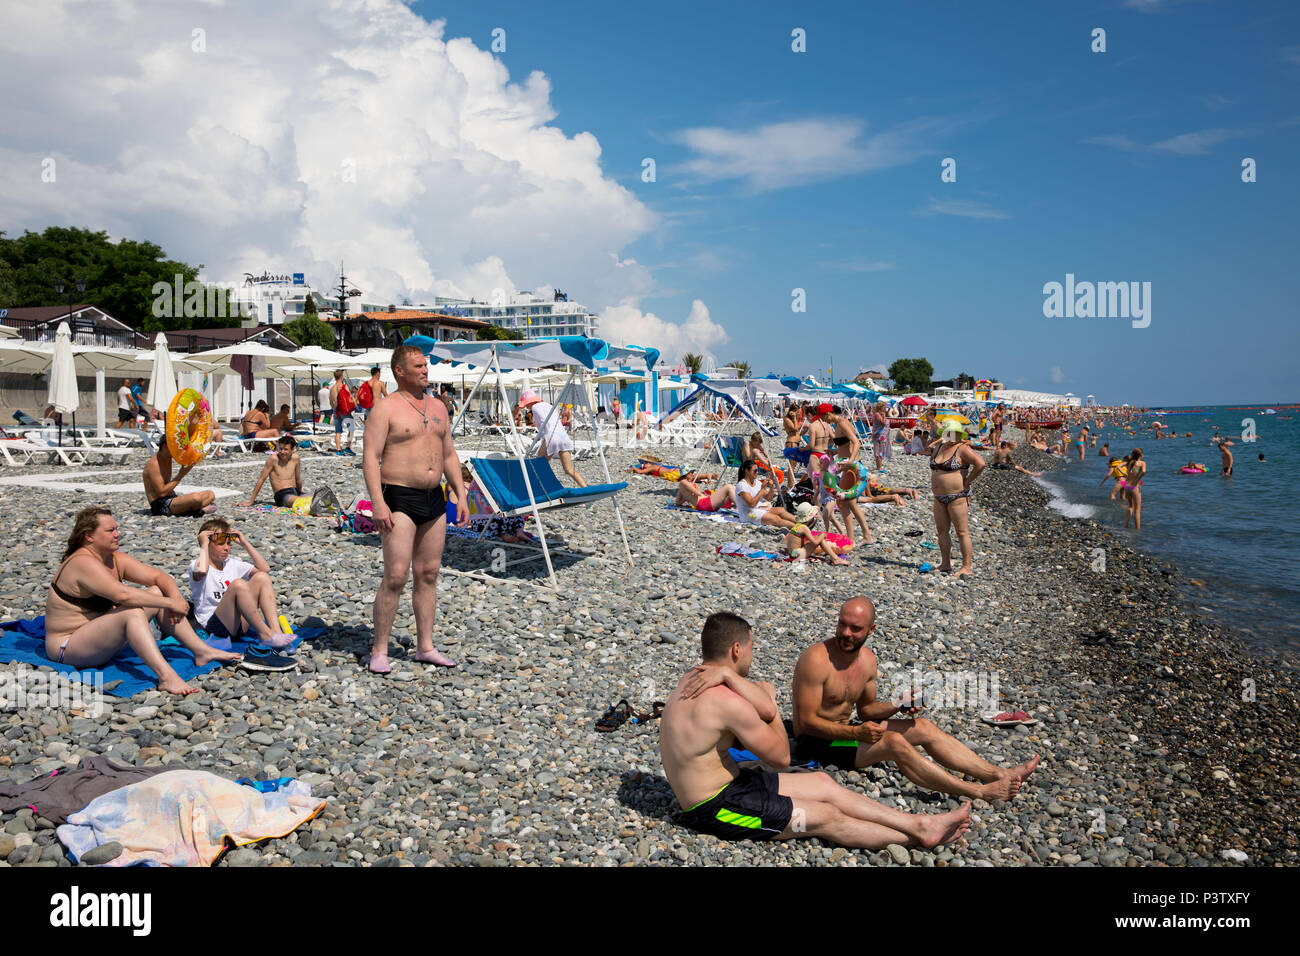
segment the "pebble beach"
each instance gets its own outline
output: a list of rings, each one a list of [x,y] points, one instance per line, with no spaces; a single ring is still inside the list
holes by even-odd
[[[546,582],[542,562],[509,566],[500,584],[452,574],[440,576],[435,645],[462,663],[451,671],[415,663],[409,587],[394,626],[391,676],[367,673],[372,603],[381,568],[379,537],[337,531],[330,520],[241,507],[265,457],[251,453],[196,468],[183,488],[238,489],[217,503],[271,563],[281,610],[295,623],[327,629],[297,651],[298,671],[268,675],[226,667],[193,679],[202,692],[179,700],[156,691],[125,700],[106,695],[99,717],[63,710],[0,710],[0,781],[23,781],[99,753],[127,764],[172,764],[232,778],[298,777],[329,802],[324,813],[288,837],[228,852],[220,865],[714,865],[1123,866],[1296,865],[1294,779],[1300,730],[1294,661],[1248,654],[1230,632],[1186,603],[1179,571],[1131,549],[1092,521],[1065,518],[1045,508],[1048,494],[1024,474],[988,469],[976,483],[971,514],[976,573],[970,581],[918,570],[923,561],[937,565],[926,459],[897,455],[885,468],[885,484],[921,489],[920,501],[866,510],[875,543],[857,546],[844,568],[724,557],[714,551],[727,542],[773,549],[781,539],[773,532],[666,509],[676,489],[668,481],[625,474],[638,453],[615,447],[606,452],[613,480],[631,483],[617,498],[634,555],[629,565],[608,502],[543,516],[555,555],[559,595],[532,585]],[[655,721],[597,734],[593,725],[609,704],[625,698],[642,712],[671,692],[682,672],[699,660],[699,628],[711,611],[733,610],[754,624],[753,679],[774,682],[783,714],[790,716],[790,677],[801,650],[832,633],[840,603],[859,593],[876,603],[877,631],[869,641],[885,669],[995,677],[998,710],[1023,708],[1041,720],[1033,727],[995,728],[980,719],[980,706],[935,707],[925,715],[995,764],[1018,764],[1041,752],[1042,764],[1011,803],[974,803],[971,829],[960,843],[936,849],[849,850],[812,841],[727,843],[674,825],[676,805],[659,763]],[[0,505],[10,540],[0,591],[0,621],[38,616],[77,509],[106,502],[120,522],[123,550],[184,580],[199,521],[149,517],[138,481],[145,454],[137,450],[125,465],[89,466],[73,474],[38,465],[0,470]],[[51,823],[23,810],[0,823],[0,866],[68,866]],[[844,785],[914,813],[939,813],[959,806],[956,799],[919,789],[888,765],[834,775]],[[365,491],[359,459],[302,452],[306,491],[328,484],[345,501]],[[443,568],[492,574],[496,544],[449,537]],[[1021,445],[1016,461],[1038,471],[1057,462]],[[598,457],[577,463],[588,483],[605,481]],[[475,443],[457,439],[463,460]],[[680,448],[655,450],[669,462]]]

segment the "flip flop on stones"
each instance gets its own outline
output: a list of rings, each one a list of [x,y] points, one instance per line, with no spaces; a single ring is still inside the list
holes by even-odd
[[[608,711],[595,723],[595,729],[599,732],[611,732],[616,730],[633,717],[633,712],[627,700],[622,698],[617,705],[610,705]]]
[[[997,727],[1012,727],[1022,725],[1031,726],[1040,722],[1025,711],[1017,709],[1017,710],[996,713],[991,711],[980,715],[982,720]]]

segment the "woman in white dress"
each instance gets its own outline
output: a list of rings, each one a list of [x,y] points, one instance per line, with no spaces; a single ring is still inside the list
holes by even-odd
[[[562,423],[559,411],[543,400],[539,394],[531,389],[525,389],[520,396],[518,407],[531,413],[531,421],[541,437],[542,458],[558,456],[564,472],[580,487],[586,487],[586,483],[574,467],[572,454],[574,447],[572,440]]]

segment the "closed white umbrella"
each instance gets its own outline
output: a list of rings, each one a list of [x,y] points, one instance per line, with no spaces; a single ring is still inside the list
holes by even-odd
[[[61,322],[57,330],[50,373],[49,402],[59,414],[73,414],[73,425],[75,429],[75,413],[79,406],[79,398],[75,365],[69,327],[66,322]],[[61,422],[60,420],[59,441],[61,446]]]
[[[160,409],[165,413],[178,390],[170,353],[165,335],[161,332],[156,336],[150,379],[149,389],[146,401],[156,409]]]

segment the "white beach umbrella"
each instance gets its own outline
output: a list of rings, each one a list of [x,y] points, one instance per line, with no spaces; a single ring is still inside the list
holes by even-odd
[[[49,402],[58,413],[74,415],[79,406],[79,399],[76,368],[73,356],[69,325],[65,322],[61,322],[57,330],[50,373]]]
[[[156,336],[150,377],[149,390],[146,400],[148,404],[158,409],[167,410],[178,389],[170,353],[165,335],[161,332]]]

